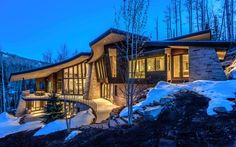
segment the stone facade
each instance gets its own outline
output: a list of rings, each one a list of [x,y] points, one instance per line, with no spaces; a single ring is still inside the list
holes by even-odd
[[[90,70],[92,71],[89,71],[90,75],[88,76],[90,76],[89,91],[87,99],[91,99],[100,98],[100,92],[101,94],[100,89],[100,84],[97,80],[95,65],[95,61],[94,63],[90,63],[92,64],[88,66],[91,66]]]
[[[189,65],[190,75],[189,79],[190,81],[201,80],[213,80],[217,81],[226,80],[226,76],[223,69],[218,57],[214,48],[202,48],[190,47],[189,50]]]

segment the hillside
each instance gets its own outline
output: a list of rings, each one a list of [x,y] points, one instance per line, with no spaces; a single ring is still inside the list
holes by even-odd
[[[11,94],[13,93],[20,93],[21,91],[21,82],[19,82],[9,83],[9,80],[11,73],[18,72],[35,68],[43,66],[47,64],[47,63],[40,61],[35,60],[26,58],[12,54],[0,51],[0,63],[1,61],[0,70],[0,112],[1,112],[3,100],[3,96],[4,90],[7,98],[8,96],[9,103],[8,106],[11,107],[9,102],[15,100],[14,101],[12,105],[16,105],[15,102],[17,102],[19,98],[18,95],[19,94],[14,94],[15,97],[13,98]],[[33,81],[31,81],[29,86],[31,86]],[[5,86],[5,88],[2,87]],[[4,81],[4,86],[3,84]]]

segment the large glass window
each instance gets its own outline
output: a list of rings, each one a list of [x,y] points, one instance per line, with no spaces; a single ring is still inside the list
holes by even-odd
[[[60,93],[61,95],[62,91],[62,77],[63,79],[62,75],[62,71],[59,71],[57,74],[57,87],[56,85],[57,89],[57,93]]]
[[[156,71],[155,66],[155,58],[147,58],[147,71],[152,72],[152,71]]]
[[[145,59],[139,59],[137,60],[129,61],[129,78],[145,78]]]
[[[147,58],[147,70],[148,72],[159,71],[164,71],[165,69],[165,56],[161,56],[157,57]]]
[[[111,69],[111,73],[112,77],[116,77],[117,75],[117,60],[116,62],[117,56],[116,49],[114,48],[109,48],[109,56]]]
[[[182,58],[183,62],[182,60],[183,64],[183,77],[189,77],[189,55],[185,54],[187,55],[183,55]]]
[[[104,59],[102,58],[95,63],[97,65],[95,66],[96,68],[98,81],[99,80],[105,79],[106,75],[106,69],[105,71],[106,67],[105,69]]]
[[[173,75],[175,78],[179,78],[180,76],[180,55],[175,55],[177,56],[173,56]]]
[[[220,61],[224,60],[226,53],[226,51],[217,51],[217,54]]]
[[[87,69],[85,63],[82,63],[77,65],[64,69],[64,94],[77,94],[82,95],[84,94],[84,90],[86,78],[86,71]]]

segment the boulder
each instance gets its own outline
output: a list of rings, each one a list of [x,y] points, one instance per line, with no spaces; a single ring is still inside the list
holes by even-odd
[[[154,100],[153,102],[153,106],[157,106],[160,105],[160,101],[158,100]]]
[[[156,106],[152,107],[149,107],[145,109],[143,114],[145,119],[150,120],[157,120],[159,116],[159,115],[162,111],[163,107],[161,106]]]
[[[213,111],[219,114],[220,113],[227,113],[227,111],[225,107],[215,107],[214,106]]]
[[[161,147],[175,147],[176,146],[176,142],[173,140],[162,138],[160,138],[159,145]]]
[[[164,97],[165,98],[161,98],[159,102],[160,105],[163,105],[173,102],[174,98]]]

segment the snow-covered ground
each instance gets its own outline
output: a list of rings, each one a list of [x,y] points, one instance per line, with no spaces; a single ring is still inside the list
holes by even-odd
[[[82,131],[76,130],[74,131],[72,131],[65,139],[66,142],[71,140],[79,134],[83,132]]]
[[[71,119],[71,128],[77,128],[83,125],[88,125],[92,123],[95,116],[93,114],[91,109],[90,109],[83,111],[79,112],[76,116]],[[67,128],[66,125],[66,120],[64,119],[59,119],[61,120],[56,120],[50,123],[49,123],[43,127],[34,134],[34,136],[46,135],[55,132],[65,130]]]
[[[36,129],[42,127],[43,125],[40,121],[36,121],[30,122],[23,124],[19,124],[19,118],[13,116],[8,114],[9,113],[4,112],[0,114],[0,138],[2,138],[10,134],[12,134],[24,131],[28,131]]]
[[[147,99],[133,106],[133,110],[134,112],[138,110],[143,110],[145,106],[147,106],[151,104],[155,101],[159,101],[160,99],[176,93],[182,90],[186,90],[195,92],[205,96],[211,99],[209,102],[209,105],[207,111],[208,115],[213,115],[217,114],[213,111],[213,108],[218,107],[225,107],[227,111],[231,111],[233,108],[231,107],[235,104],[232,102],[227,100],[227,98],[235,98],[236,96],[236,80],[220,81],[215,81],[199,80],[199,81],[184,83],[186,84],[172,84],[165,82],[162,81],[157,84],[147,95]],[[124,117],[128,115],[128,110],[126,106],[121,112],[119,116]]]

